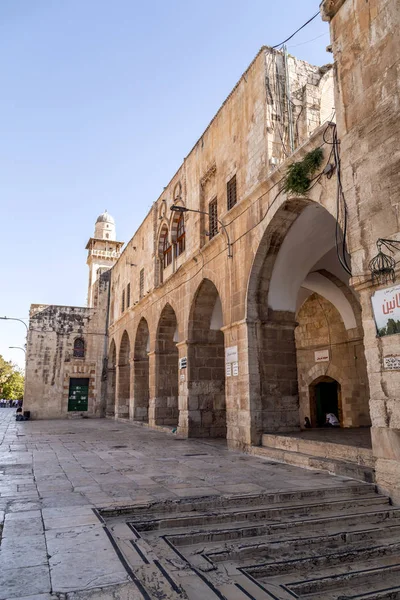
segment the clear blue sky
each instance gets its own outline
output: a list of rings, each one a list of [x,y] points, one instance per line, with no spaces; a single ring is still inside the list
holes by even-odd
[[[283,3],[267,0],[203,0],[199,2],[179,0],[144,2],[132,0],[0,0],[1,93],[0,98],[0,188],[2,249],[0,316],[28,317],[30,303],[84,305],[86,300],[87,273],[85,244],[93,232],[95,219],[106,208],[116,218],[118,240],[128,241],[149,209],[261,46],[278,44],[318,11],[318,3],[313,0],[287,0]],[[329,42],[328,26],[318,17],[288,44],[289,52],[312,63],[322,65],[333,59],[325,50]],[[23,365],[23,353],[7,346],[22,346],[26,340],[23,324],[0,321],[0,355]]]

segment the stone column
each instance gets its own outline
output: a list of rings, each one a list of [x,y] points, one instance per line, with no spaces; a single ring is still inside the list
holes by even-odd
[[[279,312],[270,311],[269,321],[261,322],[259,328],[260,335],[259,350],[260,385],[260,395],[262,415],[262,428],[264,432],[287,432],[299,430],[300,426],[297,367],[296,349],[294,332],[296,325],[293,313]]]

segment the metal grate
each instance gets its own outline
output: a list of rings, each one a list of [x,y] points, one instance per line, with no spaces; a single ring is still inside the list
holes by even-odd
[[[122,299],[121,312],[123,313],[125,310],[125,288],[122,292]]]
[[[144,294],[144,269],[142,268],[140,272],[139,292],[139,295],[140,299],[143,298]]]
[[[228,181],[227,186],[227,209],[230,210],[237,202],[237,192],[236,179],[236,175],[235,175]]]
[[[128,309],[130,306],[130,283],[127,284],[126,293],[126,305]]]
[[[217,198],[214,198],[209,204],[209,238],[211,239],[216,235],[218,234],[218,215]]]

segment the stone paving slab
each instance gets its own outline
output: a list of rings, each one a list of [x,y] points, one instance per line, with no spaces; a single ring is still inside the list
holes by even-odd
[[[4,530],[0,548],[0,600],[52,600],[62,594],[63,600],[138,600],[143,597],[129,577],[107,534],[103,523],[91,509],[130,507],[165,500],[185,501],[188,497],[198,497],[327,488],[347,484],[348,480],[316,471],[309,471],[227,450],[223,441],[197,440],[182,440],[173,435],[107,419],[98,419],[37,421],[16,423],[14,409],[0,409],[0,510],[5,512]]]

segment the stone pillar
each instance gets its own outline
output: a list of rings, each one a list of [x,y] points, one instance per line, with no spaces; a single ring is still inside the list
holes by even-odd
[[[133,392],[132,415],[133,420],[148,422],[149,402],[149,358],[141,358],[139,359],[134,359],[132,367],[133,374],[132,385]]]
[[[150,386],[149,422],[152,425],[178,426],[178,353],[173,353],[156,351],[149,354]]]
[[[237,347],[238,357],[237,365],[231,363],[229,368],[225,362],[225,386],[227,421],[227,437],[228,447],[234,449],[244,449],[250,445],[259,443],[259,439],[253,436],[252,423],[257,414],[257,407],[254,402],[254,398],[257,394],[257,387],[252,377],[254,362],[250,362],[248,323],[243,320],[223,328],[225,343],[225,349]],[[258,360],[254,363],[258,365]]]
[[[116,416],[119,418],[129,418],[129,397],[130,375],[130,364],[126,365],[118,365],[116,371],[117,375],[116,398]]]
[[[108,369],[107,376],[107,386],[106,409],[106,416],[111,417],[115,415],[115,411],[116,407],[115,408],[116,398],[116,368],[114,367]]]
[[[183,409],[186,413],[185,418],[182,414],[182,423],[187,422],[187,433],[189,437],[226,438],[226,410],[223,336],[221,332],[215,332],[215,341],[204,341],[186,342],[180,345],[180,353],[185,352],[188,360],[187,374],[180,370],[181,376],[187,378],[187,385],[182,387],[182,397],[181,401]]]
[[[260,392],[262,416],[262,427],[264,432],[287,432],[299,430],[300,424],[296,349],[294,332],[296,325],[293,314],[289,313],[270,311],[271,315],[269,320],[260,324],[259,366],[260,370]]]

